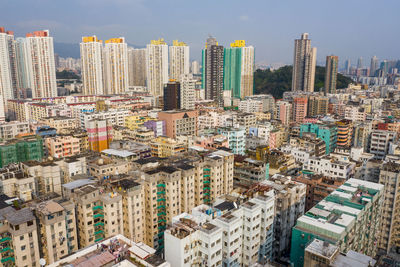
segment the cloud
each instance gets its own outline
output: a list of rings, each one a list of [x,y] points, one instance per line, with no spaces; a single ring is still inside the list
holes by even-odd
[[[244,21],[248,21],[249,19],[250,18],[246,15],[241,15],[239,18],[239,20]]]

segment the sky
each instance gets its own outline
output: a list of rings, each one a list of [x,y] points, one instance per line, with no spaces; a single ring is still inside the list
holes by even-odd
[[[15,36],[23,36],[30,31],[48,29],[56,42],[79,43],[82,36],[95,35],[100,39],[105,40],[114,37],[124,37],[129,44],[143,46],[153,39],[163,38],[169,43],[176,39],[187,42],[191,50],[191,59],[200,60],[206,38],[210,35],[216,37],[220,44],[227,46],[236,39],[244,39],[248,45],[253,45],[256,50],[256,63],[270,64],[275,63],[292,64],[294,39],[299,38],[302,32],[308,32],[313,46],[317,47],[318,62],[324,62],[327,55],[337,55],[342,65],[347,58],[355,65],[358,57],[364,57],[364,65],[369,65],[370,59],[374,54],[380,59],[400,59],[400,37],[399,20],[400,0],[216,0],[38,0],[1,0],[0,25],[15,32]]]

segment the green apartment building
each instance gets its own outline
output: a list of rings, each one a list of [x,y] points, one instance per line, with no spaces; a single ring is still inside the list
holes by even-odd
[[[29,136],[19,139],[14,139],[0,145],[0,169],[12,163],[16,163],[33,160],[41,161],[44,155],[43,152],[43,141],[41,137],[35,136]]]
[[[332,124],[327,125],[321,124],[308,123],[300,125],[300,137],[302,137],[305,132],[309,133],[313,133],[316,134],[316,137],[320,138],[325,142],[326,146],[326,155],[330,154],[330,153],[334,152],[335,149],[337,145],[337,135],[338,129],[336,125]]]
[[[339,247],[340,252],[346,253],[351,250],[373,257],[377,254],[381,222],[381,208],[383,203],[384,186],[380,184],[365,181],[351,178],[344,184],[311,209],[304,215],[298,219],[295,226],[292,231],[291,253],[290,258],[294,267],[303,267],[305,248],[315,239],[326,241]]]

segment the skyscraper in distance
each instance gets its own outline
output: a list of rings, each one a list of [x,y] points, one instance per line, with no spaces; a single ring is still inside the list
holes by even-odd
[[[375,56],[374,55],[371,59],[370,70],[370,76],[374,77],[376,74],[376,72],[379,68],[379,61],[377,57]]]
[[[351,63],[350,59],[347,59],[345,62],[345,72],[346,74],[350,74]]]
[[[359,69],[363,68],[363,59],[364,58],[360,57],[357,62],[357,69]]]
[[[338,66],[338,56],[331,55],[326,57],[325,76],[325,92],[326,94],[331,93],[336,93],[337,78]]]
[[[165,85],[164,90],[163,98],[164,106],[163,110],[167,111],[170,110],[180,109],[181,107],[181,87],[180,83],[174,80],[171,80]]]
[[[104,63],[105,85],[105,93],[110,94],[115,94],[124,93],[128,88],[128,48],[124,38],[120,37],[121,38],[113,38],[105,41],[104,54]]]
[[[151,40],[151,43],[147,45],[146,56],[147,80],[147,86],[149,91],[152,95],[156,97],[163,96],[164,85],[168,83],[168,47],[163,38],[156,40]]]
[[[254,65],[254,46],[246,46],[245,40],[237,40],[233,43],[231,43],[230,47],[224,49],[224,90],[231,90],[231,95],[232,97],[244,99],[247,96],[253,95]]]
[[[3,112],[6,112],[7,108],[7,100],[13,99],[16,94],[18,82],[17,75],[14,37],[13,32],[7,31],[2,27],[0,27],[0,95],[1,93],[3,103],[2,104],[3,109],[0,116],[0,120],[4,120],[4,116]]]
[[[295,39],[294,56],[293,66],[292,83],[292,91],[298,91],[313,92],[314,90],[315,73],[316,61],[316,56],[317,50],[315,47],[311,47],[311,41],[308,37],[308,33],[303,33],[300,39]]]
[[[180,42],[177,40],[173,40],[173,45],[169,47],[169,79],[179,80],[182,74],[189,74],[190,70],[189,59],[190,58],[189,51],[189,47],[186,43],[182,42]]]
[[[129,86],[146,86],[146,77],[147,73],[146,64],[146,49],[139,49],[131,48],[132,47],[128,48],[128,60],[129,82]]]
[[[53,97],[57,96],[56,72],[55,67],[54,52],[53,37],[51,37],[48,30],[44,30],[42,31],[35,31],[35,32],[26,34],[27,50],[27,64],[29,71],[32,89],[32,97],[36,98],[45,97]]]
[[[199,62],[195,60],[196,61],[192,61],[191,66],[191,73],[194,75],[200,74],[200,69]]]
[[[99,95],[104,94],[103,75],[103,48],[102,41],[95,36],[90,36],[86,37],[82,37],[82,41],[80,44],[81,66],[83,89],[83,93],[87,95]]]
[[[206,46],[202,53],[203,63],[203,69],[202,76],[203,87],[205,90],[205,98],[216,101],[221,108],[224,104],[223,97],[223,87],[224,79],[223,81],[224,69],[224,47],[218,44],[217,40],[213,37],[209,37],[206,42]]]

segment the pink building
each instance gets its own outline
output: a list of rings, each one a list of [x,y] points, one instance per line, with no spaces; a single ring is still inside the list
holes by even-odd
[[[208,136],[204,136],[196,137],[194,141],[194,145],[202,147],[206,149],[218,149],[223,147],[228,148],[229,148],[229,145],[228,140],[225,136],[221,135],[210,135]]]
[[[302,123],[304,119],[307,115],[307,97],[296,97],[294,98],[293,107],[293,118],[294,122],[298,123]]]
[[[45,139],[45,144],[48,150],[49,156],[51,156],[54,158],[59,158],[68,157],[76,155],[80,153],[80,148],[79,139],[71,136],[58,136],[54,137]]]
[[[278,103],[277,101],[277,107],[278,111],[277,114],[277,118],[283,123],[281,124],[287,125],[290,123],[292,114],[292,104],[288,103],[290,102],[283,101],[279,101]]]

